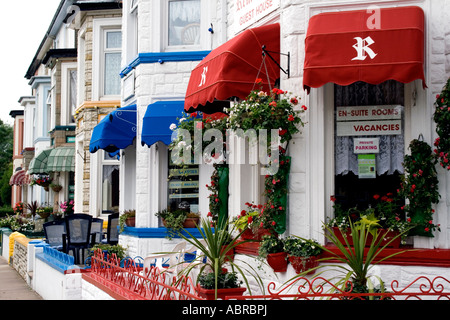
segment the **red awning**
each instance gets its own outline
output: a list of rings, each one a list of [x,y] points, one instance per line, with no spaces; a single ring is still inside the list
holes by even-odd
[[[406,84],[417,79],[422,79],[424,89],[426,86],[423,68],[424,58],[424,11],[418,7],[398,7],[394,8],[383,8],[378,12],[369,10],[323,13],[311,17],[305,41],[305,57],[303,86],[309,92],[311,87],[318,88],[329,82],[341,85],[348,85],[358,81],[362,81],[372,84],[378,84],[388,80],[395,80]]]
[[[11,176],[9,184],[12,186],[13,185],[21,186],[25,184],[29,184],[30,180],[29,175],[26,174],[25,170],[18,170]]]
[[[243,32],[212,51],[192,70],[185,98],[185,112],[191,112],[198,110],[207,113],[216,112],[208,109],[207,103],[211,103],[215,100],[225,100],[235,96],[242,99],[247,97],[252,89],[260,89],[255,84],[255,80],[260,77],[263,81],[264,89],[268,90],[268,77],[272,87],[280,76],[280,69],[270,58],[266,56],[267,75],[262,62],[262,46],[266,45],[266,50],[274,53],[269,53],[279,64],[280,40],[280,27],[277,23],[270,25],[249,29]]]

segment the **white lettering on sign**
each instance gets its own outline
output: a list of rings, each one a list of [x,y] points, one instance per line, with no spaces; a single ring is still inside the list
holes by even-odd
[[[235,17],[238,21],[237,28],[234,33],[237,33],[241,31],[257,21],[275,10],[280,7],[280,0],[235,0]]]
[[[357,154],[366,154],[379,153],[379,138],[356,138],[352,141],[354,141],[354,153]]]
[[[403,107],[399,105],[387,105],[385,106],[368,106],[346,107],[337,107],[337,121],[343,121],[366,120],[394,120],[401,119],[402,115],[402,111]]]
[[[356,44],[352,47],[357,51],[357,55],[356,57],[351,60],[355,60],[364,61],[367,57],[368,54],[370,58],[370,59],[374,59],[377,55],[369,46],[375,43],[372,38],[369,36],[365,38],[357,37],[353,38],[357,41]]]
[[[355,122],[351,121],[345,122],[337,122],[337,136],[360,136],[367,135],[365,136],[378,135],[397,135],[401,134],[402,127],[401,125],[401,121],[397,120],[392,121],[361,121]]]

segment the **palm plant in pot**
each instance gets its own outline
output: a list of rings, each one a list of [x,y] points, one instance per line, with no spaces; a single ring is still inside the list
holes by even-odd
[[[259,256],[266,259],[268,264],[270,265],[275,272],[285,272],[287,269],[287,254],[284,250],[284,244],[283,240],[278,237],[280,236],[274,235],[269,236],[264,236],[260,244],[258,251]]]
[[[186,276],[197,267],[200,276],[197,279],[197,288],[199,295],[214,300],[228,296],[242,295],[246,291],[246,287],[239,287],[242,281],[251,292],[246,274],[252,275],[263,290],[263,283],[255,269],[248,262],[243,261],[238,265],[236,260],[229,259],[228,252],[233,249],[242,242],[239,238],[243,232],[236,233],[233,227],[225,219],[217,221],[217,224],[213,224],[207,219],[202,219],[197,229],[201,236],[199,239],[195,237],[186,229],[186,234],[179,234],[183,239],[197,248],[202,254],[186,266],[183,272]],[[227,230],[230,225],[233,230]],[[238,275],[243,280],[237,280]],[[231,267],[231,271],[227,270]]]
[[[360,220],[357,224],[350,221],[349,226],[352,245],[349,238],[343,236],[339,237],[326,225],[323,227],[328,231],[325,235],[330,242],[338,249],[332,250],[319,244],[315,244],[323,250],[326,257],[319,260],[322,262],[333,261],[337,261],[341,264],[321,265],[316,268],[331,268],[339,274],[333,290],[354,294],[358,294],[384,292],[385,288],[384,283],[380,277],[374,277],[379,281],[378,285],[374,284],[373,278],[370,273],[372,267],[382,262],[406,251],[401,251],[382,257],[380,255],[396,238],[401,237],[402,233],[397,235],[386,243],[384,237],[384,233],[379,228],[372,228],[372,224],[364,220]],[[376,299],[380,297],[372,295],[368,299]]]

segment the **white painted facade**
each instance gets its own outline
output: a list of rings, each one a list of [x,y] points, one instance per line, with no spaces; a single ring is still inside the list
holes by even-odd
[[[373,1],[282,1],[272,1],[277,7],[244,27],[249,28],[277,22],[281,25],[281,52],[290,54],[290,78],[281,72],[281,88],[301,96],[301,103],[308,106],[304,121],[306,125],[290,144],[288,152],[292,158],[291,173],[289,178],[288,213],[287,233],[317,239],[323,243],[322,225],[327,217],[332,217],[332,205],[329,199],[334,193],[334,157],[333,140],[334,128],[333,107],[333,85],[326,85],[317,89],[312,89],[308,96],[303,89],[303,66],[305,51],[304,44],[309,18],[319,13],[332,11],[365,10],[370,4],[381,7],[420,6],[425,12],[426,29],[425,41],[426,55],[424,67],[428,89],[423,90],[421,82],[417,81],[405,85],[405,149],[411,140],[421,135],[431,146],[436,136],[432,120],[433,104],[436,94],[440,92],[450,73],[450,49],[449,40],[450,24],[445,17],[450,9],[444,0],[432,1],[427,0]],[[159,100],[183,100],[191,70],[197,65],[197,61],[182,62],[146,63],[140,61],[123,79],[122,105],[137,104],[138,116],[136,144],[132,148],[136,148],[136,174],[135,186],[122,179],[121,186],[122,198],[126,204],[135,187],[135,200],[137,213],[136,228],[157,228],[159,223],[153,213],[165,208],[167,199],[165,182],[167,147],[160,143],[151,147],[141,146],[140,139],[142,120],[148,105]],[[164,30],[167,1],[141,1],[123,1],[123,32],[124,36],[122,62],[124,67],[129,66],[138,54],[171,52],[172,48],[163,46],[166,36]],[[188,48],[175,48],[184,52],[192,50],[210,50],[232,38],[242,29],[236,9],[236,1],[202,1],[201,38],[199,46]],[[259,195],[262,190],[258,183],[257,168],[247,165],[230,165],[229,216],[237,215],[245,207],[244,202],[260,202]],[[450,232],[448,191],[449,179],[448,173],[438,169],[440,184],[441,201],[436,207],[436,222],[441,225],[441,232],[436,232],[435,238],[414,237],[414,246],[418,248],[450,248]],[[207,190],[205,186],[213,169],[206,165],[200,165],[200,211],[204,217],[208,211]],[[122,243],[138,242],[132,252],[142,256],[153,251],[151,245],[142,243],[152,241],[121,235]],[[130,96],[128,77],[134,77],[134,85]],[[206,31],[212,22],[214,34]],[[125,150],[124,163],[129,155],[130,150]]]

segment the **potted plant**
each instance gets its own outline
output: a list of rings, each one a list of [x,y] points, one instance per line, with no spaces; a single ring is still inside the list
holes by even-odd
[[[335,284],[335,288],[330,290],[341,290],[347,292],[351,289],[351,293],[374,293],[378,290],[384,292],[385,288],[384,283],[381,278],[377,277],[379,282],[378,289],[374,289],[377,287],[370,278],[370,271],[372,267],[382,262],[407,251],[399,251],[383,258],[379,258],[381,252],[386,248],[388,244],[382,245],[383,239],[383,235],[378,228],[373,229],[371,234],[365,220],[362,220],[359,225],[349,221],[350,234],[353,242],[353,247],[348,241],[347,237],[344,237],[344,243],[332,232],[329,226],[325,225],[325,229],[330,232],[325,234],[326,238],[335,245],[338,251],[333,251],[326,247],[311,241],[312,240],[302,240],[310,242],[315,246],[319,247],[327,256],[321,259],[320,262],[337,261],[343,264],[321,265],[316,268],[332,268],[340,274],[337,278],[338,280]],[[373,235],[370,241],[368,234]],[[395,237],[402,237],[400,234]],[[395,241],[395,238],[389,241]],[[368,299],[374,299],[373,296]],[[302,277],[302,274],[297,275]]]
[[[186,234],[179,234],[183,239],[197,248],[203,254],[187,265],[182,274],[188,275],[194,268],[198,268],[199,272],[199,276],[197,279],[197,290],[200,295],[212,299],[218,299],[219,297],[235,295],[242,295],[247,288],[240,288],[241,282],[236,280],[234,273],[242,278],[242,280],[251,293],[248,283],[247,274],[253,275],[260,287],[263,288],[262,281],[253,267],[244,260],[239,266],[235,260],[230,260],[227,254],[230,250],[235,248],[239,243],[239,238],[242,232],[236,233],[233,227],[234,225],[223,219],[215,224],[206,219],[202,219],[197,229],[201,236],[200,240],[195,237],[186,230]],[[230,266],[233,271],[229,272],[225,265]],[[204,283],[209,283],[208,288],[202,287]],[[232,230],[227,230],[230,225]]]
[[[90,247],[90,252],[89,256],[91,256],[95,254],[93,253],[99,249],[100,249],[102,250],[105,260],[109,255],[111,258],[114,253],[118,259],[122,260],[125,256],[125,248],[118,244],[117,245],[105,244],[95,244],[91,249]]]
[[[265,209],[263,205],[257,205],[246,202],[247,210],[242,210],[239,216],[234,217],[232,222],[238,231],[242,232],[241,238],[245,240],[252,240],[261,241],[263,236],[273,234],[273,230],[270,223],[268,215],[264,213]]]
[[[284,241],[284,249],[288,255],[288,259],[291,264],[296,272],[297,273],[304,273],[310,275],[315,273],[315,269],[318,265],[318,260],[317,256],[321,254],[322,250],[318,243],[314,240],[305,240],[299,237],[295,236],[291,236]]]
[[[125,210],[123,214],[119,216],[119,228],[120,232],[123,232],[124,230],[125,225],[129,227],[134,227],[135,225],[135,210]]]
[[[42,219],[46,219],[50,216],[53,211],[53,207],[38,207],[36,211],[36,212]]]
[[[33,201],[29,203],[28,202],[26,206],[30,213],[34,221],[37,211],[37,210],[39,206],[37,202],[38,201]]]
[[[275,235],[269,236],[264,236],[260,244],[258,251],[259,256],[266,259],[268,264],[270,265],[275,272],[285,272],[287,269],[287,254],[284,250],[284,243],[282,239]]]
[[[200,219],[200,215],[198,213],[190,212],[186,215],[185,221],[183,223],[183,228],[195,228],[197,224],[198,224]]]

